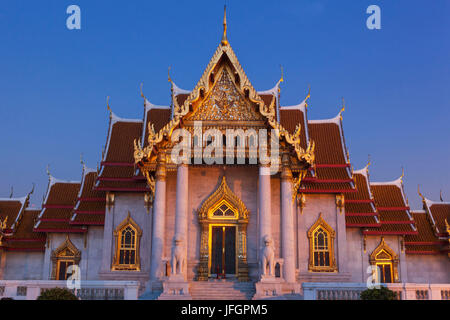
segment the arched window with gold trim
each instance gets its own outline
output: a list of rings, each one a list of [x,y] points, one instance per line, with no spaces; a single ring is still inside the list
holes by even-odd
[[[129,211],[127,218],[118,226],[114,232],[116,247],[116,251],[112,267],[112,270],[117,270],[140,271],[140,258],[139,253],[140,243],[140,239],[142,235],[142,231],[131,217]]]
[[[334,247],[335,231],[325,222],[321,212],[318,219],[308,232],[308,235],[310,246],[309,271],[316,272],[333,272],[337,271],[337,267],[334,255]]]
[[[382,237],[380,243],[370,256],[370,264],[376,267],[376,279],[381,283],[389,283],[398,282],[398,257],[395,253],[385,242],[384,236]]]
[[[52,265],[52,274],[51,278],[54,280],[67,280],[73,272],[69,272],[69,267],[73,265],[78,265],[80,261],[81,257],[81,251],[77,249],[68,236],[67,236],[65,241],[56,249],[52,251],[51,255]]]

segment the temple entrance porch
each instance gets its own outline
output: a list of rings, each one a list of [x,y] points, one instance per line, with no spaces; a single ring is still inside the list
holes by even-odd
[[[237,265],[236,252],[236,226],[228,225],[210,225],[211,246],[210,247],[211,252],[210,257],[210,276],[214,278],[231,278],[236,276]]]

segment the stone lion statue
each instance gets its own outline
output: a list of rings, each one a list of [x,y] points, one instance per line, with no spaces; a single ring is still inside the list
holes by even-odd
[[[175,237],[174,241],[174,245],[172,248],[171,269],[172,276],[173,275],[179,275],[183,273],[183,270],[185,262],[185,257],[183,243],[183,239],[179,237]]]
[[[264,246],[262,249],[261,259],[262,269],[262,274],[265,276],[274,276],[275,274],[275,264],[274,251],[272,245],[272,240],[270,236],[266,235],[263,240],[264,242]]]

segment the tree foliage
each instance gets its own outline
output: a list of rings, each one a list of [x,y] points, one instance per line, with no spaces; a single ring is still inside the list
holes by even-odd
[[[361,292],[360,296],[361,300],[396,300],[397,298],[397,294],[393,291],[387,288],[387,287],[382,286],[378,289],[374,288],[375,289],[367,289],[362,292]]]
[[[43,291],[41,294],[37,299],[38,300],[78,300],[78,299],[72,292],[67,289],[63,288],[53,288]]]

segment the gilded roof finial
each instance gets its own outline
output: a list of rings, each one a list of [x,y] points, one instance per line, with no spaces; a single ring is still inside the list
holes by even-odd
[[[311,94],[310,96],[311,92],[311,87],[309,83],[308,86],[308,93],[304,100],[305,106],[307,109],[308,105],[308,99],[309,101]]]
[[[340,115],[341,121],[342,119],[342,114],[345,110],[346,105],[345,104],[345,100],[343,96],[342,98],[342,107],[339,113]]]
[[[173,82],[170,75],[171,66],[169,66],[168,69],[168,82],[173,83]]]
[[[280,65],[281,75],[281,77],[279,81],[280,83],[283,82],[284,82],[284,72],[283,67],[284,66]]]
[[[367,168],[370,168],[368,167],[372,164],[371,161],[371,157],[369,153],[368,155],[368,159]]]
[[[85,169],[85,163],[83,159],[83,153],[80,153],[80,162],[82,166],[83,172]]]
[[[143,93],[143,82],[141,82],[140,87],[140,89],[141,97],[145,99],[145,97]]]
[[[28,197],[32,194],[34,193],[35,187],[35,183],[32,183],[32,190],[29,192]]]
[[[108,96],[107,96],[107,109],[110,113],[110,118],[112,118],[112,111],[109,105],[109,101],[110,97]]]
[[[49,177],[49,181],[51,178],[51,174],[49,170],[49,164],[47,164],[46,171],[46,172]]]
[[[418,184],[418,190],[417,188],[419,196],[424,200],[425,198],[422,194],[420,190],[420,184]]]
[[[400,180],[403,184],[403,179],[405,174],[404,173],[404,168],[402,165],[402,174],[399,179],[400,179]]]
[[[223,28],[223,37],[221,43],[223,46],[227,46],[228,45],[227,34],[227,29],[226,12],[226,4],[224,7],[224,11]]]

